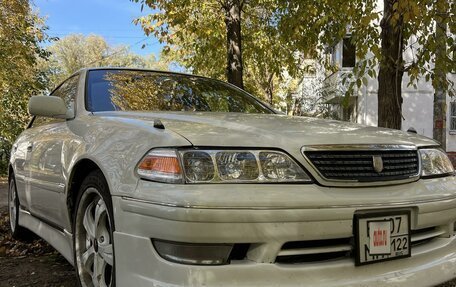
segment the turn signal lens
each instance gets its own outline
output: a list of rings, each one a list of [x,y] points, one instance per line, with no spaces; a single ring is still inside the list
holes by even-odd
[[[182,182],[182,172],[179,161],[176,154],[175,150],[153,150],[146,155],[141,161],[138,166],[137,171],[140,176],[144,178],[156,181],[171,183],[178,183]]]
[[[177,158],[168,157],[164,157],[148,155],[144,158],[139,167],[139,169],[144,170],[151,170],[159,172],[168,173],[180,173],[180,169],[179,164]]]

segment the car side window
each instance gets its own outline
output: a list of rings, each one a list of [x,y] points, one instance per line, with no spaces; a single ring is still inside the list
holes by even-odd
[[[66,81],[57,89],[50,95],[59,97],[63,99],[68,109],[74,109],[74,103],[76,98],[79,79],[79,75],[75,75]]]
[[[74,105],[77,93],[78,84],[79,80],[79,75],[75,75],[67,80],[62,84],[50,95],[59,97],[63,99],[68,109],[74,110]],[[32,127],[35,127],[53,123],[60,122],[64,121],[64,119],[52,118],[42,117],[36,116],[32,124]]]

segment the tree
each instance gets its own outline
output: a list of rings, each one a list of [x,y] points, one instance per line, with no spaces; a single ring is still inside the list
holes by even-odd
[[[243,79],[242,45],[241,24],[241,12],[245,1],[241,0],[226,0],[220,2],[225,14],[226,33],[227,35],[226,39],[227,53],[227,76],[228,82],[234,84],[242,89],[244,88]]]
[[[171,35],[181,41],[185,37],[187,32],[197,34],[209,32],[214,28],[218,29],[222,28],[220,24],[224,22],[226,49],[226,77],[229,82],[244,89],[243,76],[242,45],[241,24],[242,12],[245,0],[218,0],[199,2],[187,0],[156,0],[152,1],[140,0],[132,0],[135,2],[140,2],[142,6],[147,5],[155,10],[159,9],[161,11],[142,18],[140,21],[145,29],[146,34],[155,33],[155,35],[160,37],[161,41],[172,43],[171,39]],[[208,26],[209,22],[201,21],[205,18],[217,22],[217,26]],[[193,28],[202,25],[206,25],[203,30],[199,31]],[[217,35],[222,31],[218,30]],[[167,13],[160,13],[164,11]]]
[[[55,42],[47,49],[50,54],[49,60],[41,62],[41,68],[47,74],[51,81],[50,88],[54,87],[79,69],[87,67],[127,67],[165,69],[167,68],[167,63],[156,60],[153,54],[146,57],[135,54],[131,52],[128,46],[110,46],[103,37],[98,35],[91,35],[85,36],[81,34],[72,34]]]
[[[212,0],[199,2],[187,0],[156,0],[152,1],[138,0],[131,0],[140,3],[143,9],[146,5],[152,9],[152,13],[136,20],[136,23],[141,25],[147,35],[153,35],[166,44],[164,51],[168,57],[194,73],[220,79],[224,79],[255,94],[259,94],[272,104],[278,86],[277,82],[283,77],[282,73],[286,70],[294,77],[299,74],[299,61],[293,51],[280,39],[277,28],[276,7],[274,0],[264,0],[240,1],[228,0],[224,1]]]
[[[403,63],[404,37],[402,28],[404,25],[404,16],[400,14],[397,18],[394,10],[398,8],[399,1],[384,0],[383,18],[380,23],[381,31],[380,37],[381,41],[379,63],[378,86],[378,126],[400,129],[402,120],[402,82],[404,61]]]
[[[31,9],[29,1],[25,0],[2,0],[0,3],[0,153],[8,153],[11,147],[12,143],[20,132],[25,128],[29,120],[27,109],[28,98],[46,86],[47,81],[44,75],[38,69],[38,64],[39,59],[44,59],[49,55],[39,44],[49,39],[45,33],[46,29],[43,19],[38,17]],[[2,169],[0,173],[2,173],[6,170]],[[4,157],[0,154],[0,158]]]
[[[446,150],[446,97],[448,88],[446,79],[445,68],[445,61],[447,53],[447,49],[446,44],[448,40],[447,29],[449,19],[446,15],[446,11],[449,11],[450,6],[447,0],[437,0],[435,10],[436,8],[436,17],[435,21],[436,27],[436,44],[435,65],[434,70],[435,80],[433,81],[434,93],[433,120],[433,138],[439,142],[444,150]],[[456,71],[456,64],[452,69]],[[453,9],[456,6],[453,2]],[[452,51],[454,57],[455,51]]]
[[[263,1],[258,3],[250,2],[250,6],[245,9],[245,20],[243,40],[245,47],[243,51],[246,74],[246,89],[265,98],[270,105],[277,104],[277,98],[279,94],[283,94],[289,92],[289,87],[281,84],[284,82],[291,82],[302,76],[305,71],[307,66],[303,64],[303,53],[297,53],[288,46],[287,40],[283,41],[280,36],[277,24],[276,4],[271,1]]]
[[[281,14],[280,21],[281,35],[289,39],[291,44],[297,49],[304,49],[310,45],[315,45],[321,52],[341,41],[348,31],[351,35],[352,43],[356,45],[358,62],[354,68],[353,75],[349,75],[350,86],[347,95],[353,92],[354,87],[360,87],[367,82],[367,77],[376,78],[378,68],[378,100],[379,126],[401,129],[401,107],[402,103],[401,90],[403,75],[408,75],[410,79],[408,85],[416,86],[416,82],[421,78],[432,80],[434,84],[440,83],[444,86],[450,87],[447,92],[451,95],[455,94],[453,84],[439,74],[445,75],[453,69],[455,64],[448,51],[442,55],[440,67],[438,73],[432,68],[436,55],[440,49],[436,43],[434,19],[443,18],[450,26],[450,32],[454,34],[456,24],[454,2],[443,11],[436,9],[439,1],[417,0],[385,0],[381,2],[374,0],[351,0],[315,1],[305,0],[301,1],[290,0],[279,1]],[[403,56],[407,49],[412,49],[413,57],[406,62]],[[454,49],[454,37],[448,37],[445,45]],[[383,11],[379,11],[379,3],[383,5]],[[322,60],[328,62],[324,57]]]

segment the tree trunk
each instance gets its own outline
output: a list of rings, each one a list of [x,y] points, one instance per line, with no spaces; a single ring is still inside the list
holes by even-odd
[[[274,84],[273,80],[274,78],[274,73],[271,73],[268,78],[267,83],[266,93],[268,98],[268,101],[271,106],[273,106],[273,102]]]
[[[225,18],[227,37],[227,70],[226,70],[228,82],[237,86],[242,89],[244,88],[243,81],[243,73],[242,50],[241,41],[242,43],[241,30],[241,9],[242,7],[241,0],[227,0],[225,4]]]
[[[291,115],[296,116],[301,116],[302,114],[302,103],[299,99],[295,99],[295,102],[293,111]]]
[[[402,56],[403,46],[402,25],[402,18],[393,24],[391,20],[393,13],[393,7],[394,3],[401,0],[384,0],[384,9],[383,18],[381,22],[381,51],[382,55],[380,61],[378,81],[378,126],[383,127],[397,129],[401,129],[402,117],[401,109],[402,105],[402,98],[401,91],[403,71],[403,60]]]
[[[433,127],[433,138],[441,144],[442,148],[446,150],[446,100],[447,88],[446,81],[447,83],[446,74],[442,70],[442,65],[445,65],[447,33],[447,25],[446,21],[447,17],[443,14],[448,10],[448,5],[447,0],[437,0],[437,14],[442,16],[436,18],[436,49],[434,73],[433,85],[434,89]]]

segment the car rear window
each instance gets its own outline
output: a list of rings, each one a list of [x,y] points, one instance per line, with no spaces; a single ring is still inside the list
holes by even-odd
[[[148,71],[126,70],[93,70],[88,73],[87,91],[86,95],[87,103],[87,109],[94,112],[99,111],[180,111],[258,113],[274,113],[269,108],[252,96],[241,90],[219,81],[194,76]]]

